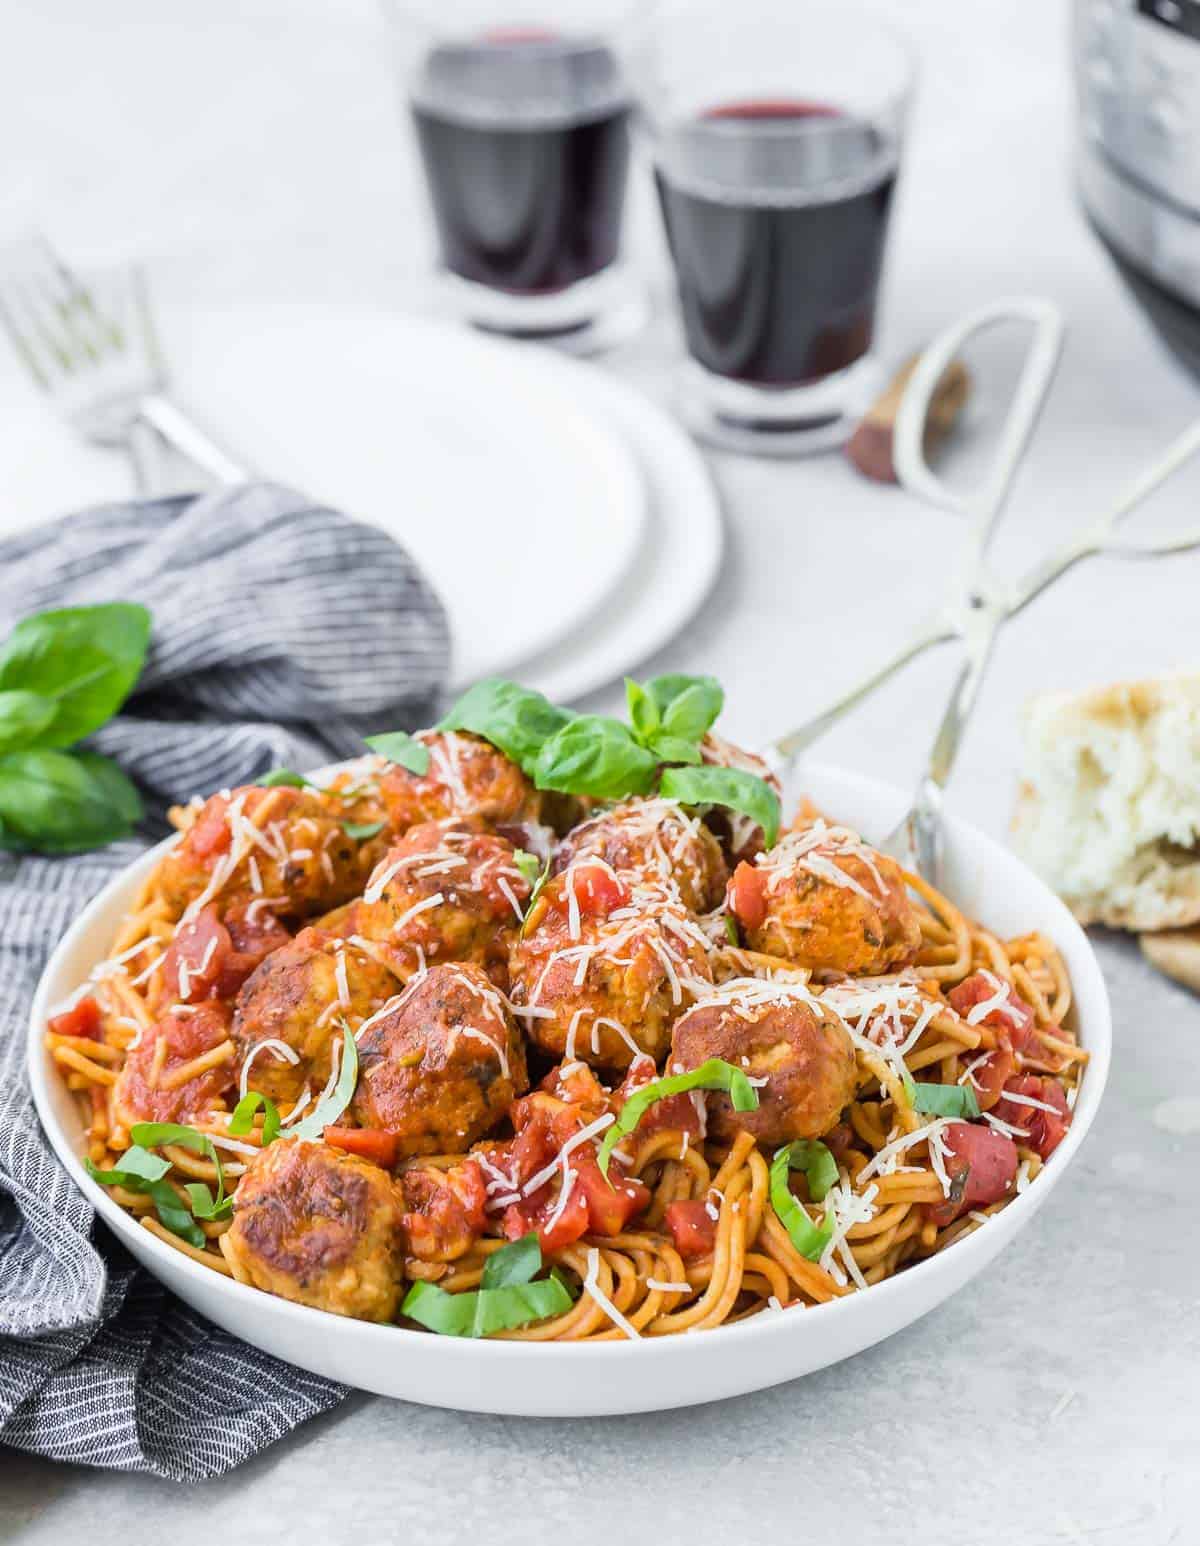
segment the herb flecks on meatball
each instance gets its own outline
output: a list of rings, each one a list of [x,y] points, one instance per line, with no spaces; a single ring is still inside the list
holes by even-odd
[[[391,1321],[398,1308],[403,1277],[403,1199],[391,1176],[378,1166],[314,1142],[284,1139],[274,1142],[251,1160],[234,1196],[233,1223],[222,1239],[221,1249],[238,1280],[296,1302],[344,1316],[377,1322]]]
[[[917,913],[907,894],[901,869],[891,858],[865,845],[854,832],[819,821],[784,837],[772,850],[738,866],[729,884],[729,904],[750,947],[810,968],[855,975],[878,975],[900,969],[914,961],[922,941]]]
[[[741,979],[726,984],[709,999],[690,1009],[675,1025],[669,1062],[671,1073],[694,1069],[710,1058],[718,1058],[743,1069],[758,1088],[758,1110],[737,1112],[727,1095],[713,1092],[707,1098],[710,1131],[720,1139],[733,1139],[739,1131],[749,1132],[763,1145],[781,1145],[797,1139],[820,1137],[834,1127],[856,1091],[856,1058],[851,1038],[840,1018],[801,984],[770,984],[759,979]]]
[[[660,1060],[668,1047],[673,1020],[713,985],[707,940],[682,903],[638,896],[605,862],[582,859],[547,883],[527,923],[528,932],[514,944],[509,962],[513,1008],[531,1040],[550,1054],[604,1068],[624,1068],[642,1054]]]
[[[382,1128],[398,1136],[401,1156],[463,1152],[495,1127],[527,1085],[524,1046],[502,998],[483,971],[470,965],[448,963],[431,966],[365,1024],[358,1037],[359,1079],[351,1110],[361,1127]]]
[[[726,866],[717,840],[698,818],[690,816],[677,801],[660,798],[628,801],[587,820],[568,833],[557,849],[553,869],[558,874],[578,859],[595,858],[605,861],[618,875],[635,883],[652,883],[677,888],[685,907],[703,914],[720,905],[727,878]]]
[[[491,825],[540,820],[543,798],[518,766],[487,741],[464,733],[427,730],[415,737],[429,750],[429,766],[423,775],[393,764],[380,776],[379,789],[392,832],[399,835],[418,824],[453,816],[477,815]]]

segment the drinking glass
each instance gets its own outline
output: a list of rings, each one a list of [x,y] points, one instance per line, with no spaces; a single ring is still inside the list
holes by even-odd
[[[845,440],[878,387],[879,374],[871,353],[882,267],[912,81],[910,51],[888,26],[851,5],[792,0],[670,0],[650,15],[631,41],[628,58],[639,128],[648,140],[677,287],[688,356],[679,381],[682,414],[708,440],[734,448],[790,454],[827,447]]]
[[[551,341],[580,352],[605,346],[628,333],[645,316],[640,291],[619,257],[629,157],[630,92],[613,42],[634,0],[385,0],[402,94],[414,127],[438,241],[443,279],[458,312],[483,329],[515,337]]]

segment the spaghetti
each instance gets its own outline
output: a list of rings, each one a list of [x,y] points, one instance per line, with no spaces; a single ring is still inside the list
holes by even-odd
[[[435,1285],[444,1295],[490,1294],[488,1264],[510,1242],[533,1234],[570,1307],[488,1333],[520,1341],[615,1341],[706,1330],[762,1314],[820,1305],[878,1283],[980,1228],[1037,1177],[1068,1127],[1086,1055],[1072,1029],[1070,978],[1055,945],[1037,931],[1004,940],[846,830],[805,813],[801,826],[727,872],[709,827],[664,799],[590,812],[578,833],[560,817],[561,872],[533,886],[521,858],[552,837],[529,820],[538,798],[515,767],[470,736],[425,734],[439,757],[428,777],[369,757],[326,788],[229,791],[174,813],[182,836],[147,880],[88,984],[47,1030],[48,1050],[85,1113],[89,1162],[145,1229],[213,1271],[327,1310],[404,1323],[413,1284]],[[663,1076],[698,1070],[708,1055],[730,1072],[720,1081],[645,1102],[639,1122],[621,1124],[630,1097]],[[481,800],[487,750],[520,798],[521,834]],[[818,1160],[823,1182],[778,1158],[789,1144]],[[312,1200],[340,1186],[336,1235]],[[208,1147],[151,1136],[166,1123],[207,1137]],[[331,1286],[328,1262],[355,1278],[351,1300]],[[258,1092],[256,1113],[233,1118],[246,1091]],[[444,763],[440,809],[428,793]],[[404,805],[420,784],[420,821]],[[735,1074],[751,1090],[738,1109]]]

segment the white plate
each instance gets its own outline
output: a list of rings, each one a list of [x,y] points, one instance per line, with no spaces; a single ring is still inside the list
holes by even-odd
[[[628,575],[595,613],[558,646],[521,662],[520,679],[557,702],[568,702],[620,678],[669,642],[700,608],[715,582],[724,546],[724,530],[718,494],[705,462],[687,433],[660,407],[618,378],[546,351],[539,351],[538,368],[550,379],[556,379],[603,422],[625,437],[637,455],[650,497],[641,549]]]
[[[967,823],[951,818],[947,825],[948,891],[960,904],[1003,934],[1041,929],[1059,945],[1073,981],[1077,1031],[1091,1055],[1068,1134],[1037,1180],[991,1221],[942,1253],[858,1294],[812,1309],[760,1315],[751,1321],[701,1334],[586,1346],[467,1341],[348,1320],[297,1305],[230,1281],[156,1239],[88,1178],[82,1166],[83,1134],[76,1107],[44,1047],[47,1013],[79,986],[108,948],[115,928],[162,849],[149,853],[104,889],[63,938],[42,977],[30,1017],[29,1066],[34,1100],[54,1150],[90,1202],[141,1263],[195,1309],[246,1341],[314,1372],[375,1392],[436,1406],[525,1416],[608,1415],[680,1407],[761,1389],[821,1368],[869,1347],[930,1311],[978,1273],[1024,1228],[1063,1178],[1095,1117],[1108,1075],[1112,1023],[1104,981],[1088,940],[1061,902],[1013,855]],[[803,787],[819,804],[875,838],[889,830],[907,803],[902,791],[830,767],[804,769]],[[1053,1247],[1067,1253],[1078,1242],[1061,1236]]]
[[[454,648],[451,687],[507,670],[572,633],[605,603],[629,571],[640,548],[648,495],[629,444],[590,410],[583,388],[590,366],[567,378],[543,371],[536,352],[479,338],[458,327],[373,310],[277,305],[211,310],[165,309],[160,326],[180,398],[212,433],[258,472],[388,531],[410,550],[448,606]]]

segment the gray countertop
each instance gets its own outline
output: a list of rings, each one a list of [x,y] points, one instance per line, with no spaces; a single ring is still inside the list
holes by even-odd
[[[1196,1001],[1148,970],[1129,940],[1097,939],[1114,1002],[1117,1056],[1105,1108],[1071,1175],[1005,1257],[941,1309],[876,1349],[796,1384],[694,1411],[571,1424],[469,1416],[356,1397],[225,1480],[191,1487],[56,1466],[0,1451],[0,1532],[25,1542],[166,1540],[177,1546],[295,1534],[330,1543],[479,1538],[495,1545],[568,1533],[572,1542],[883,1538],[974,1546],[1092,1541],[1151,1546],[1200,1538],[1199,1237],[1189,1171],[1200,1155]],[[199,299],[363,296],[405,308],[421,293],[420,220],[411,158],[396,122],[372,0],[250,0],[219,8],[184,0],[43,0],[11,18],[0,62],[0,137],[12,152],[0,223],[36,219],[81,257],[147,256],[158,289]],[[1046,292],[1066,308],[1072,331],[1053,399],[998,546],[998,559],[1018,566],[1087,513],[1198,410],[1197,388],[1163,353],[1086,231],[1071,194],[1067,8],[1057,0],[910,0],[903,12],[923,54],[923,83],[894,235],[884,349],[898,359],[963,309],[1005,293]],[[728,512],[729,562],[705,611],[653,665],[716,671],[728,688],[728,730],[750,743],[780,729],[878,657],[917,609],[931,602],[958,549],[959,522],[857,479],[839,458],[784,464],[723,457],[713,461]],[[1194,666],[1198,559],[1155,565],[1089,565],[1017,621],[1003,640],[952,786],[953,807],[1000,835],[1007,822],[1019,757],[1017,711],[1030,692]],[[904,783],[915,776],[952,669],[949,654],[920,663],[821,749],[830,759]],[[665,321],[607,363],[658,396],[667,391],[673,328]],[[661,248],[643,185],[633,208],[632,248],[660,276]],[[997,352],[984,367],[973,441],[981,441],[1006,361]],[[1158,498],[1164,520],[1195,506],[1196,472],[1187,472]]]

